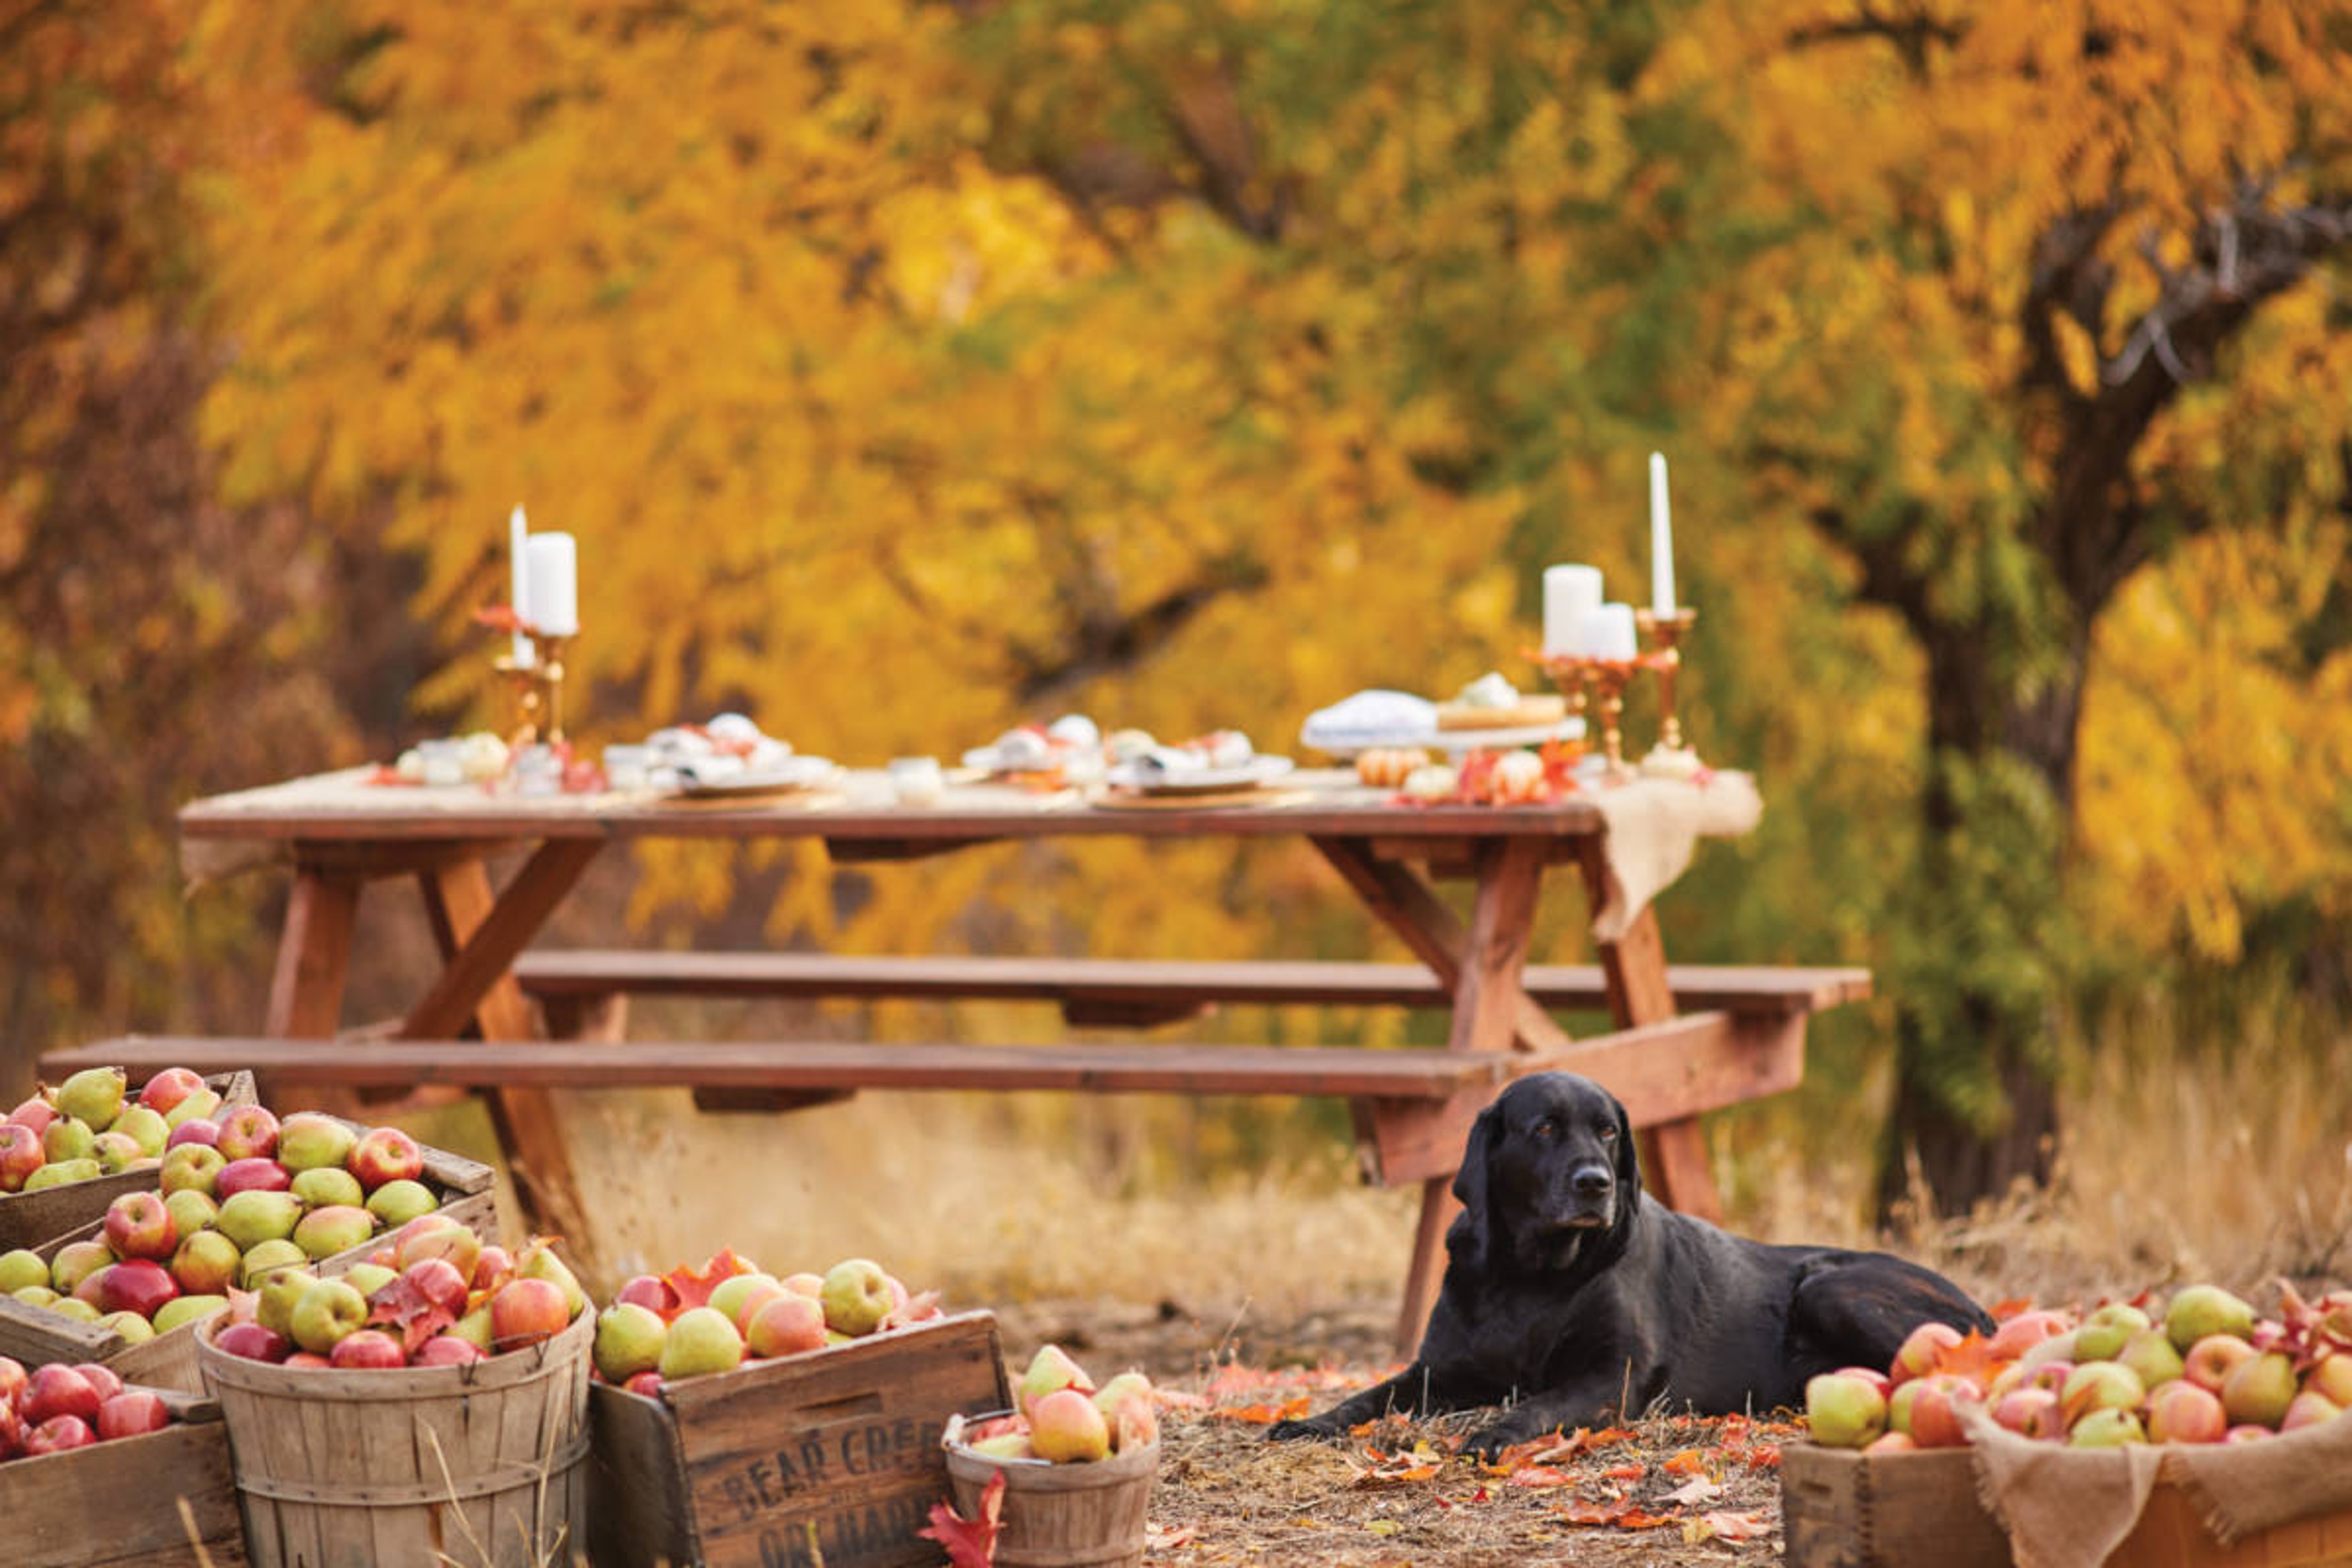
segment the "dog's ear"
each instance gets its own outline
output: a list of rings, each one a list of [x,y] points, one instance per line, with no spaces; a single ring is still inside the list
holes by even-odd
[[[1484,1269],[1496,1242],[1489,1193],[1490,1171],[1501,1123],[1498,1104],[1489,1104],[1474,1121],[1451,1190],[1465,1210],[1448,1229],[1447,1247],[1450,1259],[1471,1271]]]
[[[1612,1097],[1618,1135],[1614,1169],[1618,1194],[1619,1216],[1621,1220],[1630,1218],[1637,1206],[1642,1190],[1642,1178],[1636,1139],[1624,1106]]]

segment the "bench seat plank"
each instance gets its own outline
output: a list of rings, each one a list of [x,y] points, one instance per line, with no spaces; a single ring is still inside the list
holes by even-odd
[[[1175,1007],[1209,1003],[1448,1006],[1452,1000],[1427,969],[1415,963],[1278,961],[1220,962],[1008,957],[900,957],[756,952],[737,952],[541,949],[520,954],[514,970],[525,991],[540,997],[672,994],[777,999],[864,998],[998,1000]],[[1871,973],[1865,968],[1677,965],[1667,971],[1671,990],[1683,1011],[1724,1010],[1745,1014],[1814,1011],[1868,997]],[[1603,973],[1598,965],[1528,965],[1525,987],[1540,1005],[1562,1010],[1600,1011],[1609,1006]]]
[[[593,1044],[565,1042],[313,1041],[230,1037],[130,1037],[47,1053],[40,1070],[54,1079],[91,1065],[122,1065],[135,1080],[163,1067],[184,1065],[206,1073],[224,1062],[281,1081],[355,1087],[415,1086],[628,1088],[689,1086],[726,1089],[1011,1089],[1297,1094],[1442,1100],[1467,1089],[1499,1085],[1518,1063],[1506,1057],[1479,1058],[1432,1049],[1129,1044],[1015,1046],[826,1042],[781,1044],[729,1042]]]

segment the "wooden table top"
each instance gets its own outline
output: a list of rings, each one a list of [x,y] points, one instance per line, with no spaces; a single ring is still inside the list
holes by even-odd
[[[1402,805],[1391,792],[1365,787],[1347,770],[1300,770],[1246,802],[1195,803],[1165,797],[1142,805],[1115,805],[1072,789],[1045,795],[994,783],[951,784],[938,805],[898,805],[882,772],[853,769],[838,784],[803,795],[749,800],[667,798],[650,792],[541,796],[502,795],[478,786],[422,787],[370,784],[371,769],[355,769],[194,801],[178,814],[183,838],[217,840],[403,841],[500,838],[817,837],[845,841],[936,841],[1077,836],[1185,837],[1292,835],[1459,838],[1586,836],[1603,832],[1606,819],[1592,787],[1550,805],[1506,807]],[[1608,793],[1682,792],[1694,816],[1705,816],[1708,789],[1645,778]]]

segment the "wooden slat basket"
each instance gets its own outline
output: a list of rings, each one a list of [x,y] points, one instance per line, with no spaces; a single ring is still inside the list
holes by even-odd
[[[387,1370],[292,1368],[231,1357],[200,1334],[199,1362],[226,1424],[250,1556],[257,1568],[360,1568],[381,1563],[452,1564],[454,1568],[535,1568],[571,1562],[584,1539],[588,1377],[594,1314],[584,1310],[563,1332],[543,1343],[461,1366]]]
[[[803,1353],[747,1363],[733,1371],[666,1384],[658,1399],[600,1383],[590,1390],[596,1436],[590,1550],[598,1565],[669,1564],[673,1568],[903,1568],[942,1562],[940,1549],[918,1535],[950,1489],[940,1439],[950,1416],[1003,1408],[1009,1401],[995,1319],[983,1310],[960,1313]]]
[[[56,1362],[102,1363],[127,1381],[152,1387],[203,1393],[195,1346],[201,1324],[191,1322],[149,1341],[132,1342],[106,1329],[0,1295],[0,1352],[31,1367]],[[429,1146],[421,1146],[424,1163],[421,1180],[441,1203],[440,1211],[489,1239],[496,1234],[494,1173],[485,1164]],[[383,1244],[383,1232],[366,1242],[311,1265],[322,1278],[341,1274]],[[99,1215],[34,1247],[46,1259],[74,1240],[99,1238],[103,1224],[103,1207]],[[152,1190],[153,1172],[147,1172],[148,1189]]]
[[[124,1171],[42,1191],[0,1195],[0,1251],[34,1247],[101,1217],[115,1197],[130,1192],[154,1190],[158,1180],[154,1169]],[[207,1076],[205,1085],[221,1095],[223,1110],[234,1106],[257,1103],[255,1079],[249,1071]],[[126,1104],[137,1098],[137,1087],[126,1095]]]
[[[217,1404],[187,1394],[160,1390],[175,1420],[160,1431],[97,1443],[69,1452],[0,1462],[0,1521],[6,1521],[11,1568],[161,1568],[197,1562],[196,1545],[216,1568],[237,1568],[247,1562],[226,1437]]]

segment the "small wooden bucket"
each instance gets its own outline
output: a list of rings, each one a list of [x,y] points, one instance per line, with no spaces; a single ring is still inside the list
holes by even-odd
[[[291,1368],[234,1357],[216,1348],[209,1327],[197,1338],[198,1363],[226,1421],[251,1562],[258,1568],[337,1568],[380,1563],[450,1563],[461,1568],[530,1568],[568,1561],[584,1546],[587,1375],[594,1315],[592,1309],[550,1342],[463,1366],[389,1370]]]
[[[976,1519],[982,1490],[1000,1470],[1006,1479],[993,1562],[1001,1568],[1139,1568],[1144,1558],[1148,1506],[1161,1452],[1156,1440],[1147,1447],[1095,1463],[1048,1464],[1023,1461],[998,1463],[957,1442],[947,1445],[948,1466],[959,1513]]]

